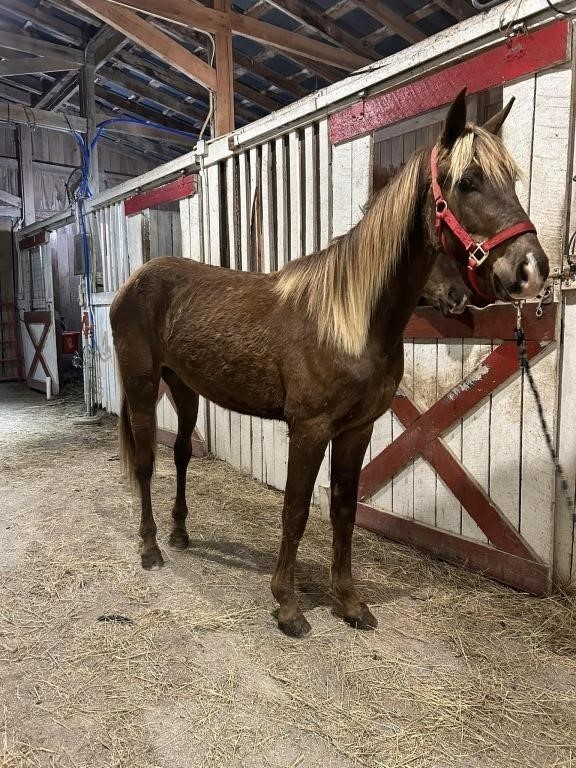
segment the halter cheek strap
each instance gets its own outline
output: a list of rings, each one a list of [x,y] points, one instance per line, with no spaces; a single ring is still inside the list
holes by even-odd
[[[491,250],[509,240],[527,232],[536,233],[536,229],[534,225],[529,219],[513,224],[480,243],[474,240],[468,231],[463,227],[449,208],[447,203],[443,196],[438,179],[438,149],[436,145],[432,150],[430,160],[432,191],[435,203],[435,225],[438,238],[443,250],[448,253],[445,235],[445,227],[448,227],[467,252],[468,257],[467,272],[468,281],[475,293],[484,298],[493,298],[482,292],[479,286],[476,270],[488,257]]]

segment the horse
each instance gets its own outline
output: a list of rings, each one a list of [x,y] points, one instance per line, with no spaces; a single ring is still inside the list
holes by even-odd
[[[289,429],[288,467],[283,506],[280,550],[271,581],[279,630],[292,637],[303,637],[312,630],[298,603],[294,587],[295,560],[307,520],[316,477],[327,447],[331,441],[331,523],[333,528],[331,590],[343,619],[355,628],[372,629],[378,622],[353,585],[351,548],[360,471],[375,420],[388,410],[403,374],[403,333],[441,250],[473,271],[475,283],[505,302],[536,297],[550,272],[547,257],[514,191],[518,168],[498,135],[512,103],[482,126],[467,122],[465,88],[451,104],[439,139],[432,148],[417,151],[387,185],[373,199],[360,221],[346,234],[332,240],[326,248],[293,261],[271,274],[239,272],[175,257],[160,257],[145,264],[128,279],[112,302],[110,318],[123,392],[120,420],[121,456],[141,495],[141,564],[147,570],[164,564],[157,540],[150,490],[155,451],[155,409],[161,376],[170,387],[178,416],[178,432],[173,451],[178,481],[169,544],[179,550],[187,547],[186,469],[191,455],[191,440],[201,395],[224,408],[256,417],[286,421]]]
[[[472,299],[473,293],[464,280],[458,263],[440,249],[419,301],[420,305],[431,306],[439,311],[446,317],[456,314],[461,314]],[[388,184],[394,176],[395,170],[374,165],[372,175],[372,197]]]

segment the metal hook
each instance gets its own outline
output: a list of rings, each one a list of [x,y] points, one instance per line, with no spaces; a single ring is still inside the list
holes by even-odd
[[[550,286],[547,286],[542,293],[539,299],[535,313],[537,318],[540,319],[543,314],[542,305],[545,300],[550,296],[550,290],[551,292]]]

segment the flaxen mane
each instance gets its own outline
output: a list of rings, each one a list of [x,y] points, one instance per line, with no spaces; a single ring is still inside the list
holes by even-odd
[[[407,164],[374,199],[361,220],[346,234],[334,239],[326,249],[292,262],[281,271],[277,289],[283,300],[290,299],[306,305],[307,312],[317,325],[320,340],[352,356],[359,356],[364,349],[372,312],[382,289],[390,280],[413,223],[418,198],[419,180],[423,156],[421,153],[413,156]]]
[[[292,300],[305,307],[310,318],[316,323],[320,341],[352,356],[360,356],[365,347],[373,310],[383,289],[389,284],[414,222],[423,163],[427,161],[428,155],[422,151],[414,154],[388,184],[369,201],[363,217],[348,233],[333,240],[326,249],[291,262],[280,273],[276,289],[282,300]],[[519,169],[498,138],[478,126],[469,124],[465,133],[455,143],[451,152],[441,151],[440,162],[449,162],[450,183],[454,186],[471,163],[477,163],[490,182],[503,187],[517,176]]]

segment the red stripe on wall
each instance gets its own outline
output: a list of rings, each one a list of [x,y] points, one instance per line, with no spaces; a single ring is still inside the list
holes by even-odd
[[[475,93],[522,78],[543,69],[566,61],[569,56],[569,20],[561,20],[529,34],[515,37],[491,49],[415,82],[381,94],[364,102],[358,102],[329,117],[330,143],[335,144],[415,116],[450,103],[463,87],[467,87],[469,93]]]
[[[19,241],[18,246],[20,251],[27,250],[47,243],[49,239],[48,231],[43,230],[35,234],[25,237]]]
[[[164,203],[177,201],[190,196],[194,194],[196,190],[196,179],[194,175],[188,175],[177,179],[174,181],[157,188],[146,191],[127,199],[124,204],[125,210],[125,215],[129,216],[140,212],[144,210]]]

